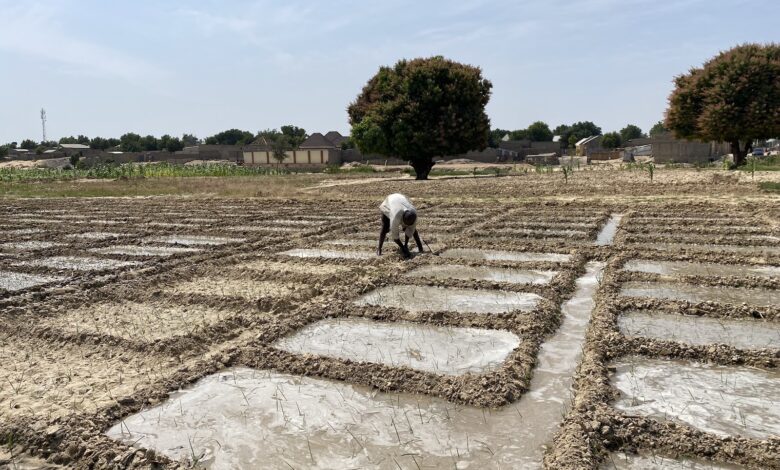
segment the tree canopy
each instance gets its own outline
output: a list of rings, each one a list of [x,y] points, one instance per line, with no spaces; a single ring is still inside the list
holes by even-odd
[[[492,84],[482,77],[480,68],[437,57],[401,60],[392,67],[383,66],[368,82],[354,102],[348,108],[353,140],[362,152],[398,157],[409,162],[414,168],[418,179],[426,179],[433,165],[433,157],[460,154],[472,150],[482,150],[489,144],[490,122],[484,108],[489,101]]]
[[[552,141],[553,137],[553,133],[550,129],[547,123],[541,121],[537,121],[533,123],[526,129],[527,137],[529,140],[537,142],[548,141]]]
[[[644,133],[642,132],[641,128],[633,124],[629,124],[619,131],[620,137],[622,143],[627,144],[629,140],[635,139],[639,138],[644,137]]]
[[[230,129],[216,134],[205,139],[205,144],[212,145],[245,145],[250,143],[255,140],[255,134],[248,131],[244,131],[237,129]]]
[[[668,132],[668,130],[665,126],[663,121],[658,121],[657,123],[652,126],[649,132],[649,136],[652,137]]]
[[[566,125],[562,124],[556,127],[553,131],[554,135],[561,135],[561,141],[569,143],[570,147],[573,147],[576,142],[584,138],[596,135],[600,135],[602,131],[600,127],[589,121],[584,121],[580,122],[576,122],[571,125]]]
[[[622,138],[620,133],[616,132],[610,132],[603,135],[601,142],[601,147],[609,149],[614,149],[622,146]]]
[[[286,136],[289,144],[292,149],[296,149],[306,140],[308,136],[305,129],[292,125],[285,125],[280,128],[282,134]]]
[[[687,73],[675,78],[675,88],[669,98],[669,105],[666,115],[665,126],[679,138],[726,142],[730,143],[735,165],[743,165],[754,140],[780,136],[780,45],[773,43],[764,45],[756,44],[745,44],[719,54],[699,68],[693,68]]]
[[[29,139],[24,139],[19,146],[22,149],[31,150],[35,150],[38,145],[38,143],[33,140]]]

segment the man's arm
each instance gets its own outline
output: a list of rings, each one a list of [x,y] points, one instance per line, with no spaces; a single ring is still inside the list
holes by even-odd
[[[394,240],[401,250],[403,255],[405,259],[407,259],[411,258],[411,255],[409,251],[407,246],[406,246],[401,242],[400,237]]]

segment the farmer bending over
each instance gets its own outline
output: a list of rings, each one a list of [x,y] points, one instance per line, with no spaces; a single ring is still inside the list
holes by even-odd
[[[379,241],[377,252],[378,256],[382,254],[382,249],[387,233],[390,232],[392,238],[399,247],[405,259],[412,258],[408,248],[409,239],[413,236],[420,253],[424,251],[423,246],[416,228],[417,217],[417,213],[415,208],[409,200],[402,194],[396,193],[388,196],[380,206],[381,218],[382,225],[379,237]],[[405,242],[401,244],[400,237],[400,229],[403,229],[405,236]]]

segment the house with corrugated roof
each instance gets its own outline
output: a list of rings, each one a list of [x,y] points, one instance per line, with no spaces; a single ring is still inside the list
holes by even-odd
[[[591,154],[597,152],[604,150],[601,145],[603,135],[596,135],[583,138],[576,142],[575,147],[576,151],[576,155],[581,156],[585,156],[590,157]]]

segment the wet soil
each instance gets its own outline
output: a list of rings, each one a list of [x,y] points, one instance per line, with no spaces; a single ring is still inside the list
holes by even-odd
[[[63,245],[3,253],[0,271],[56,278],[57,271],[41,266],[11,267],[16,263],[61,256],[144,262],[107,271],[72,271],[53,282],[0,293],[3,366],[0,381],[0,436],[13,435],[19,447],[46,461],[76,468],[179,468],[184,466],[161,452],[132,448],[102,434],[123,420],[165,402],[170,395],[228,367],[246,367],[352,387],[367,387],[367,394],[395,399],[406,394],[431,406],[475,410],[464,415],[464,429],[497,412],[515,413],[496,442],[477,447],[469,433],[467,456],[479,467],[511,467],[522,447],[531,447],[537,428],[520,424],[511,404],[519,405],[535,395],[534,377],[545,375],[541,353],[565,323],[562,309],[590,259],[606,262],[583,347],[581,359],[574,359],[573,398],[550,408],[563,425],[544,414],[523,414],[531,423],[549,422],[555,438],[545,440],[544,467],[559,469],[599,468],[613,452],[686,457],[762,469],[780,469],[780,447],[776,439],[717,434],[686,423],[623,412],[613,406],[620,394],[610,383],[611,366],[626,357],[685,361],[750,370],[776,372],[780,359],[776,348],[741,349],[729,344],[698,344],[622,335],[618,318],[638,308],[710,319],[780,321],[777,306],[679,301],[619,296],[625,283],[666,281],[657,274],[622,270],[628,261],[712,263],[728,266],[749,266],[753,271],[673,275],[692,286],[778,290],[778,277],[759,274],[754,268],[771,267],[780,205],[759,192],[751,181],[715,179],[710,172],[660,175],[652,184],[624,171],[577,173],[567,185],[555,178],[519,177],[455,181],[381,182],[309,192],[305,198],[250,200],[203,198],[76,199],[65,200],[2,200],[0,243],[45,240]],[[410,322],[428,326],[506,330],[523,339],[496,370],[453,377],[400,367],[321,356],[302,356],[273,348],[272,343],[326,318],[355,318],[389,323]],[[410,192],[422,214],[436,215],[435,226],[448,230],[431,243],[436,250],[461,249],[528,254],[556,253],[557,257],[418,256],[405,264],[392,249],[384,256],[358,259],[289,257],[280,252],[326,246],[326,240],[376,237],[376,200],[385,190]],[[400,308],[355,305],[351,302],[374,290],[396,285],[538,294],[542,299],[532,311],[521,314],[460,314],[450,311],[412,313]],[[417,267],[447,265],[558,272],[547,285],[513,284],[504,281],[404,276]],[[247,239],[241,244],[199,246],[197,251],[135,255],[97,253],[151,238],[189,235]],[[280,295],[222,295],[220,290],[204,288],[195,293],[170,292],[174,285],[227,278],[251,293],[254,283],[271,282],[291,287]],[[611,246],[594,246],[598,230],[613,213],[625,214]],[[522,233],[512,236],[513,229],[588,231],[588,238],[538,238]],[[320,224],[268,225],[268,220],[311,220],[343,209],[351,219]],[[694,242],[659,251],[644,246],[672,239],[675,232],[695,234]],[[295,466],[312,465],[306,438],[290,451]],[[117,231],[119,227],[133,238],[72,238],[80,233]],[[402,454],[401,468],[417,468],[411,456]],[[341,432],[342,441],[361,451],[350,435]],[[399,448],[395,430],[389,430],[392,445]],[[233,405],[245,402],[240,394],[231,396]],[[73,312],[83,313],[87,320],[79,324]],[[88,215],[63,220],[52,215]],[[527,466],[538,465],[541,454],[537,454]],[[88,310],[106,304],[105,312]],[[493,230],[506,233],[478,237]],[[739,233],[763,237],[742,239]]]

